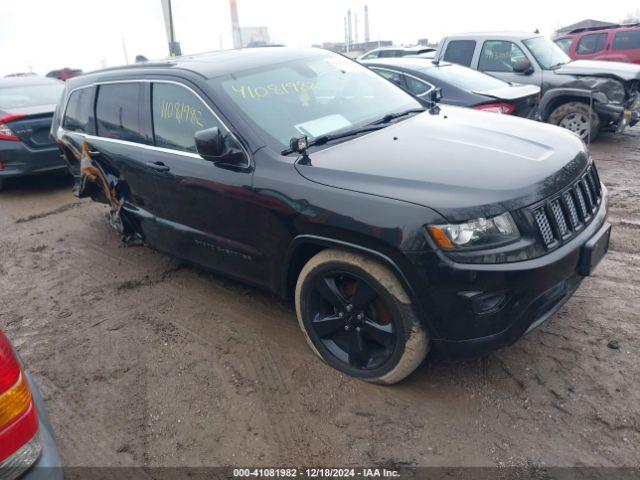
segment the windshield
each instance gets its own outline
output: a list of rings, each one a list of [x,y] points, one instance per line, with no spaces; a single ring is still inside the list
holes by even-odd
[[[317,56],[262,67],[209,80],[216,90],[231,100],[251,123],[273,140],[277,149],[288,146],[292,138],[306,135],[311,139],[342,130],[358,128],[378,120],[391,113],[422,107],[414,98],[378,75],[357,63],[334,54],[322,54]]]
[[[442,64],[424,70],[425,74],[443,82],[443,83],[452,85],[466,91],[486,91],[500,88],[509,87],[508,83],[496,78],[478,71],[458,65],[450,64]]]
[[[57,104],[65,86],[61,83],[59,84],[47,84],[0,88],[0,109],[7,110],[18,108],[41,106]]]
[[[538,62],[543,69],[547,70],[557,66],[565,64],[571,61],[570,57],[559,47],[554,43],[544,37],[536,37],[531,39],[525,40],[523,42]]]

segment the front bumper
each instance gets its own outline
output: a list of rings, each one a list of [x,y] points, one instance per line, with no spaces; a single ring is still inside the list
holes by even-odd
[[[67,165],[63,159],[57,146],[49,148],[37,149],[31,149],[21,142],[13,141],[0,140],[0,161],[4,166],[0,171],[0,179],[21,176],[65,169]]]
[[[419,294],[422,310],[433,337],[432,344],[435,351],[447,357],[459,357],[478,356],[511,344],[544,322],[566,303],[577,289],[584,278],[581,273],[584,246],[607,226],[608,197],[604,189],[603,200],[592,222],[570,242],[542,257],[526,261],[502,264],[460,264],[452,261],[439,252],[408,254],[417,272],[416,280],[426,286]]]

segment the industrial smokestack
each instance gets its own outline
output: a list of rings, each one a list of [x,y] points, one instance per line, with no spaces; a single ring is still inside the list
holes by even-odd
[[[347,14],[348,22],[348,40],[347,44],[348,46],[348,50],[352,49],[351,48],[353,35],[352,37],[352,17],[351,10],[349,9]]]
[[[358,17],[357,13],[354,14],[355,30],[355,44],[357,44],[359,43],[358,32]]]
[[[242,48],[243,46],[242,38],[239,21],[236,0],[230,0],[231,17],[232,27],[233,44],[234,48]]]
[[[348,40],[349,42],[348,33],[348,27],[347,18],[345,15],[344,20],[344,42],[347,47],[347,52],[348,50]]]
[[[368,5],[365,5],[364,10],[364,23],[365,21],[364,32],[365,37],[364,39],[366,43],[370,43],[370,39],[369,18],[369,12]]]

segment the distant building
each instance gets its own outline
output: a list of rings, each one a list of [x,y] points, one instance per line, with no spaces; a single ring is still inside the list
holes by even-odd
[[[265,46],[270,44],[271,42],[268,30],[268,27],[258,26],[260,27],[241,27],[240,30],[243,48],[254,47],[260,47]]]
[[[419,39],[417,43],[417,45],[424,47],[438,48],[437,47],[438,43],[436,42],[429,42],[428,39],[424,38],[425,39]]]

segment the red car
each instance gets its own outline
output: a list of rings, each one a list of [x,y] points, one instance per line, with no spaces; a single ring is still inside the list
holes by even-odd
[[[54,70],[48,73],[45,77],[55,78],[64,81],[71,78],[76,77],[83,74],[83,71],[80,69],[73,69],[66,67],[59,70]]]
[[[553,41],[568,54],[572,59],[577,60],[585,59],[633,63],[640,64],[640,24],[622,25],[606,28],[598,27],[574,30],[559,36]]]
[[[28,371],[21,362],[4,333],[0,329],[0,479],[5,480],[39,480],[50,479],[61,480],[63,476],[61,460],[52,435],[52,429],[43,400]]]

